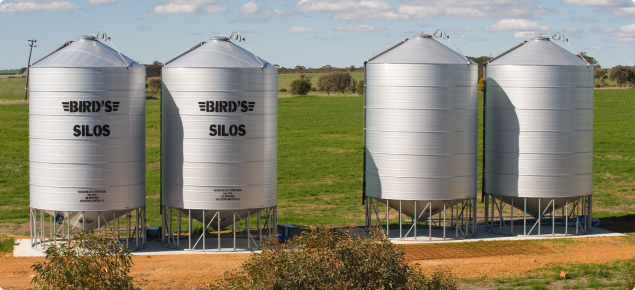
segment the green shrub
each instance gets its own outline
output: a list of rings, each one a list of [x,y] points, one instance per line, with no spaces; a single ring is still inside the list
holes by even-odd
[[[364,80],[360,80],[357,85],[357,94],[362,95],[364,95]]]
[[[14,248],[15,239],[12,237],[8,238],[2,239],[0,241],[0,252],[5,253],[12,253]]]
[[[287,92],[287,89],[286,88],[282,88],[277,91],[279,92]]]
[[[311,87],[310,91],[317,91],[317,88],[315,87]]]
[[[109,236],[102,235],[92,232],[81,232],[75,235],[67,242],[49,246],[46,251],[46,261],[35,263],[32,267],[35,273],[32,283],[36,288],[47,289],[138,289],[129,273],[130,268],[133,263],[130,252],[126,251],[121,243]]]
[[[307,94],[310,90],[312,85],[310,79],[310,77],[306,77],[303,73],[298,80],[297,79],[291,82],[290,86],[291,86],[290,90],[291,94],[296,95],[307,95]]]
[[[455,278],[448,272],[439,270],[429,279],[419,269],[410,267],[405,259],[403,250],[389,241],[380,230],[376,230],[354,236],[347,233],[341,233],[322,228],[304,233],[299,237],[284,243],[279,243],[275,240],[268,240],[263,246],[262,253],[253,255],[237,270],[226,272],[224,277],[210,289],[442,289],[457,289]]]

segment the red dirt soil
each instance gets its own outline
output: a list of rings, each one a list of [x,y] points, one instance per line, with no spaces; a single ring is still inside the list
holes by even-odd
[[[435,266],[446,266],[460,278],[479,278],[514,277],[526,275],[527,271],[545,267],[552,263],[560,264],[579,263],[602,263],[635,258],[635,236],[623,237],[566,239],[531,241],[509,241],[403,245],[407,259],[416,265],[421,265],[424,269],[432,271]],[[197,289],[203,287],[222,276],[225,271],[238,267],[251,254],[195,254],[187,255],[135,256],[131,273],[141,285],[143,289]],[[9,255],[0,256],[0,288],[5,289],[28,289],[33,273],[30,266],[37,261],[43,261],[43,258],[16,258]]]

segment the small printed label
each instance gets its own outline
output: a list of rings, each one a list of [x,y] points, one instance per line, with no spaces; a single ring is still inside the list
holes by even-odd
[[[214,192],[218,192],[222,193],[222,196],[217,198],[216,197],[216,201],[237,201],[241,199],[237,197],[235,197],[234,193],[237,192],[241,192],[241,189],[215,189]]]
[[[87,195],[83,198],[85,199],[80,199],[79,202],[84,203],[93,203],[104,202],[105,200],[100,198],[98,194],[101,193],[106,193],[106,190],[79,190],[78,193],[84,193]]]

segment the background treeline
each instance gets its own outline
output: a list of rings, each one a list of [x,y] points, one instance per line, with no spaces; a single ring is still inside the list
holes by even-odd
[[[363,94],[363,78],[364,66],[357,67],[353,65],[349,67],[339,68],[328,65],[323,66],[320,68],[307,68],[301,65],[297,65],[293,68],[281,67],[274,63],[275,66],[280,67],[278,71],[280,75],[287,75],[280,77],[279,86],[280,92],[284,94],[299,95],[304,95],[311,91],[323,92],[328,95],[333,93],[350,94]],[[602,68],[598,61],[584,52],[580,54],[595,68],[594,77],[594,85],[596,88],[623,87],[633,87],[635,84],[635,68],[631,66],[626,66],[620,65],[607,69]],[[484,66],[493,58],[489,56],[467,57],[473,61],[478,65],[478,89],[482,92],[485,84],[484,75]],[[161,77],[161,68],[165,65],[159,61],[155,61],[151,64],[145,64],[148,78],[154,78]],[[150,94],[156,96],[158,92],[154,91]],[[361,89],[357,89],[361,81]],[[160,84],[156,87],[160,92]]]

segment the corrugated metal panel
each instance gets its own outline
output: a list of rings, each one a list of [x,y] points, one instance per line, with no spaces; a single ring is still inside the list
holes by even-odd
[[[264,67],[269,68],[274,67],[270,63],[256,56],[251,52],[244,49],[227,40],[217,40],[213,39],[203,45],[172,61],[164,67],[169,68],[246,68]]]
[[[468,60],[465,59],[462,55],[455,51],[440,43],[433,38],[427,37],[424,35],[416,35],[411,39],[387,53],[372,60],[371,63],[414,64],[466,64]]]
[[[236,46],[227,50],[237,55],[223,56],[229,60],[215,60],[222,55],[215,50],[205,49],[209,44],[204,45],[179,58],[163,68],[162,135],[163,205],[181,209],[208,210],[206,216],[215,214],[210,210],[225,210],[222,214],[228,214],[227,210],[258,209],[277,205],[277,68],[269,65],[264,69],[251,63],[248,67],[235,61],[244,55],[235,44],[227,41],[218,41],[221,47]],[[221,227],[231,222],[232,218],[223,216]],[[194,218],[202,218],[202,211],[193,211]],[[199,67],[205,63],[210,67]]]
[[[418,54],[412,49],[412,55],[418,55],[413,63],[385,63],[381,60],[392,60],[402,56],[401,48],[409,44],[412,48],[427,47],[416,42],[439,43],[429,38],[415,38],[366,64],[365,112],[365,162],[366,196],[380,199],[442,201],[472,198],[476,196],[477,77],[477,65],[467,65],[465,59],[443,46],[441,53],[430,53],[425,49]],[[445,54],[451,58],[447,64],[439,63],[438,54]],[[435,202],[433,214],[442,210],[443,202]],[[431,58],[428,64],[422,56]],[[393,207],[398,203],[390,202]],[[408,209],[403,209],[409,216]]]
[[[486,193],[508,197],[548,198],[575,197],[592,194],[593,111],[593,68],[577,57],[567,53],[571,57],[567,60],[561,48],[547,40],[534,40],[486,66],[487,84],[486,95],[485,168]],[[539,51],[531,47],[545,48],[541,53],[544,58],[538,60],[534,55]],[[514,59],[519,60],[523,58],[527,61],[512,65]],[[537,214],[538,208],[528,208],[529,213]],[[544,64],[544,59],[550,60],[548,65]],[[555,55],[560,57],[551,59]],[[575,61],[575,65],[569,64]]]
[[[30,79],[29,127],[30,165],[30,202],[32,207],[52,211],[99,211],[103,212],[128,210],[145,206],[145,68],[137,63],[128,69],[123,65],[88,67],[79,47],[103,47],[101,43],[91,40],[94,44],[86,46],[77,46],[69,53],[65,51],[76,43],[88,43],[89,41],[76,42],[50,56],[31,68]],[[73,66],[73,54],[80,60],[79,66]],[[112,215],[104,213],[104,217],[112,219]],[[65,62],[61,61],[60,55],[64,55]]]
[[[582,65],[587,66],[587,63],[579,57],[571,53],[550,41],[549,38],[541,37],[536,37],[516,49],[488,64],[488,66],[513,65],[574,65],[572,66]]]
[[[31,68],[80,68],[84,67],[88,68],[109,67],[126,67],[127,64],[137,67],[144,67],[122,54],[121,57],[117,51],[104,44],[96,40],[81,39],[81,38],[71,44],[34,64]],[[123,60],[122,55],[125,60]]]

